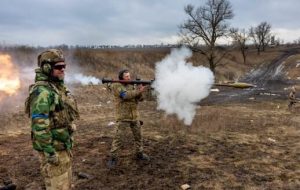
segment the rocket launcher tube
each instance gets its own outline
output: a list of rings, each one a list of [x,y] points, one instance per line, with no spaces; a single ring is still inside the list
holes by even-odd
[[[116,83],[127,84],[146,85],[150,85],[155,81],[153,80],[117,80],[105,78],[103,78],[102,81],[103,84],[108,83]]]

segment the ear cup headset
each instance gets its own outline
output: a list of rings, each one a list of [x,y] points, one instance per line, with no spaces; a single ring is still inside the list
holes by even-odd
[[[52,67],[48,62],[44,62],[43,64],[42,62],[42,67],[41,68],[43,72],[44,73],[48,75],[50,75],[52,71]]]
[[[46,74],[46,75],[50,75],[52,71],[52,65],[53,65],[58,62],[62,61],[63,62],[65,61],[63,56],[62,51],[55,49],[51,49],[41,53],[38,57],[38,66],[41,68],[42,72]]]
[[[49,58],[47,62],[47,60],[40,60],[42,59],[42,55],[50,51],[45,51],[47,52],[44,52],[38,56],[38,64],[40,67],[43,73],[47,74],[45,75],[50,75],[52,70],[52,67],[50,63],[51,63]]]

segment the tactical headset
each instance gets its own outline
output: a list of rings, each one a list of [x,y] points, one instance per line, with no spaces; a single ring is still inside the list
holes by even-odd
[[[41,66],[42,72],[48,75],[50,75],[52,71],[52,67],[50,63],[49,62],[45,62],[45,61],[41,63]]]

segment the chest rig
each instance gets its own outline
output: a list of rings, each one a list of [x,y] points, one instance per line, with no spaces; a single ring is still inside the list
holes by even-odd
[[[74,120],[79,118],[79,114],[76,101],[69,91],[63,86],[59,88],[58,88],[53,84],[51,82],[43,81],[37,81],[37,82],[29,87],[29,96],[26,100],[25,105],[25,114],[26,112],[30,118],[30,104],[34,97],[34,92],[38,86],[44,86],[48,88],[50,92],[49,101],[50,112],[49,113],[50,124],[50,128],[61,128],[68,127]]]

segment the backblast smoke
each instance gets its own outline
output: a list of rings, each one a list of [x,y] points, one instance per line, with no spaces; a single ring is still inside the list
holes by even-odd
[[[180,120],[183,120],[185,125],[191,125],[196,112],[197,103],[201,100],[209,95],[210,89],[214,82],[214,76],[212,72],[208,68],[201,66],[194,67],[191,63],[186,63],[186,59],[192,56],[192,52],[188,48],[182,47],[184,48],[176,49],[172,50],[171,54],[166,57],[160,62],[156,64],[155,81],[153,85],[154,89],[158,92],[158,109],[164,110],[168,114],[176,114]]]
[[[95,77],[91,76],[87,76],[80,73],[76,74],[70,75],[66,75],[65,81],[67,82],[65,83],[81,83],[82,85],[86,85],[90,84],[97,85],[102,83],[103,82],[99,79]]]

